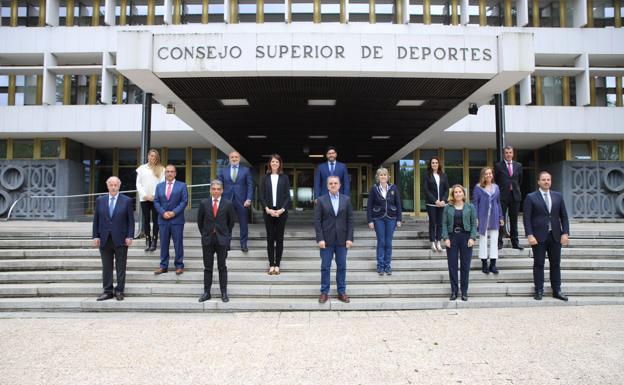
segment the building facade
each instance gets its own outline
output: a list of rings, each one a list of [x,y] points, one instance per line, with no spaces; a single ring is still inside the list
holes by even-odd
[[[140,164],[140,134],[144,93],[154,94],[151,141],[165,162],[176,165],[179,177],[191,185],[206,184],[227,161],[226,153],[236,148],[259,175],[263,172],[267,154],[281,153],[293,186],[293,206],[303,210],[311,208],[313,171],[328,145],[335,145],[351,176],[352,201],[362,210],[379,164],[389,166],[401,192],[405,212],[424,213],[421,183],[428,158],[440,156],[451,182],[474,187],[481,168],[496,160],[494,94],[505,94],[506,143],[516,148],[517,158],[524,166],[524,192],[534,189],[537,171],[548,168],[555,177],[555,188],[562,191],[574,217],[599,219],[624,217],[624,112],[621,87],[624,74],[624,36],[621,1],[483,1],[324,1],[160,0],[134,1],[12,0],[1,2],[0,59],[0,215],[6,215],[10,206],[23,195],[77,195],[104,192],[106,177],[119,174],[125,189],[134,189],[135,168]],[[54,199],[22,200],[11,217],[67,218],[90,213],[93,197],[77,197],[64,202]],[[209,193],[205,185],[191,188],[190,211]],[[477,115],[467,113],[470,103],[479,106]]]

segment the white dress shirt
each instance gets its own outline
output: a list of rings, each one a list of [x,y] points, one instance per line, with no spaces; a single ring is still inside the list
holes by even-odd
[[[270,179],[271,177],[272,195],[272,203],[273,207],[277,207],[277,188],[278,184],[279,176],[278,174],[271,174]]]

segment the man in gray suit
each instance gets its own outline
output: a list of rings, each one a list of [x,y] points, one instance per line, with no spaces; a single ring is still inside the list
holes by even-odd
[[[336,274],[336,281],[339,300],[346,303],[351,302],[346,293],[346,264],[347,250],[352,247],[354,230],[353,225],[353,212],[349,197],[339,193],[340,187],[340,178],[331,175],[327,180],[328,194],[320,196],[315,207],[315,224],[316,240],[320,248],[321,266],[321,283],[319,303],[327,303],[330,284],[330,273],[332,260],[335,256],[337,269]]]

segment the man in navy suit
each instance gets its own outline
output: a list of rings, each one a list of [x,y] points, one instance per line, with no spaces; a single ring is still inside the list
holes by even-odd
[[[244,253],[248,251],[247,240],[248,242],[248,209],[251,205],[253,198],[253,180],[249,168],[240,165],[240,154],[234,151],[229,154],[229,167],[223,168],[218,171],[217,179],[219,179],[224,185],[223,198],[232,201],[238,218],[240,229],[240,241],[241,249]]]
[[[162,182],[157,185],[154,197],[154,206],[159,215],[158,222],[161,241],[160,267],[153,273],[157,275],[168,272],[169,258],[169,247],[170,239],[173,238],[175,254],[175,260],[176,274],[179,275],[184,272],[183,253],[183,235],[185,220],[184,215],[184,211],[188,203],[188,193],[186,184],[175,179],[177,174],[176,169],[173,165],[168,165],[165,169],[165,182]]]
[[[544,268],[546,253],[548,254],[549,261],[550,279],[553,297],[565,301],[569,299],[561,292],[561,275],[560,271],[561,247],[568,244],[569,232],[569,223],[563,197],[560,193],[550,190],[551,184],[551,175],[546,171],[539,172],[538,181],[539,189],[527,195],[524,204],[524,225],[529,244],[533,251],[533,273],[535,288],[534,299],[541,300],[543,296],[544,274]]]
[[[327,180],[327,186],[329,193],[319,197],[315,209],[315,226],[316,240],[320,248],[321,264],[321,283],[319,303],[327,303],[330,286],[330,273],[332,260],[335,255],[336,265],[336,281],[339,300],[346,303],[351,302],[346,293],[346,264],[347,250],[352,247],[354,237],[353,212],[349,197],[339,193],[340,181],[337,176],[330,176]]]
[[[326,153],[327,162],[321,164],[317,166],[314,179],[314,191],[315,197],[317,200],[320,196],[328,194],[327,183],[328,176],[338,176],[340,183],[340,193],[350,198],[350,180],[347,168],[345,164],[337,161],[337,152],[335,147],[329,146]]]
[[[101,301],[115,297],[120,301],[124,299],[125,277],[128,247],[132,244],[134,233],[134,219],[132,201],[129,197],[119,194],[121,183],[118,177],[112,175],[106,182],[109,194],[101,196],[96,200],[95,205],[92,236],[94,245],[99,247],[102,262],[103,294],[96,300]],[[113,290],[113,263],[116,267],[117,279],[117,287]]]

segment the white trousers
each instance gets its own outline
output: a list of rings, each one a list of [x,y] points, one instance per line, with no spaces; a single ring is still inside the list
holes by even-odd
[[[479,244],[479,259],[488,259],[488,239],[490,244],[490,248],[489,259],[498,259],[498,239],[499,229],[493,230],[486,230],[485,235],[480,235]]]

